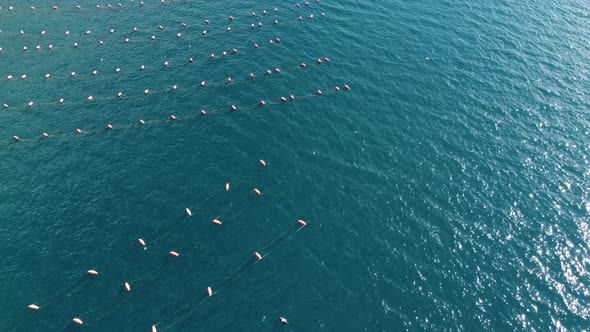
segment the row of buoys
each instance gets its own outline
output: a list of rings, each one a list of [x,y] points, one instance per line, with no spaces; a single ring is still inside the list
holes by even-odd
[[[113,125],[104,128],[110,130],[128,128],[153,124],[163,123],[171,120],[175,121],[190,120],[200,117],[206,114],[213,114],[228,111],[227,107],[206,112],[201,111],[197,115],[193,115],[186,118],[178,118],[173,115],[167,119],[147,120],[140,119],[137,124]],[[33,143],[50,138],[60,138],[73,136],[69,133],[49,134],[45,131],[39,139],[25,139],[15,135],[11,138],[15,142]],[[79,128],[75,130],[74,135],[91,134],[102,132],[105,130],[83,130]],[[248,106],[244,106],[239,108],[243,110],[256,108],[258,105],[252,105]],[[287,100],[282,96],[279,102],[273,102],[273,104],[278,104]],[[228,110],[235,111],[239,109],[237,106],[233,105]],[[350,88],[346,83],[344,86],[344,90],[349,90]],[[337,92],[341,90],[338,86],[332,91]],[[289,100],[296,100],[295,96],[291,95]],[[310,97],[314,95],[305,95],[297,98]],[[225,186],[229,191],[229,183]]]
[[[129,44],[132,45],[138,43],[143,43],[148,44],[160,40],[160,38],[154,34],[144,38],[134,37],[136,38],[125,37],[116,42],[106,42],[101,39],[92,43],[74,42],[68,46],[66,44],[59,47],[51,43],[44,46],[38,45],[30,47],[25,45],[21,49],[26,53],[31,50],[35,50],[38,52],[33,52],[30,54],[38,54],[39,51],[46,50],[53,52],[60,49],[78,49],[82,46],[93,45],[96,47],[101,47],[112,44],[123,45]],[[232,31],[230,26],[225,32],[220,31],[211,33],[210,31],[204,30],[198,34],[192,34],[186,36],[198,37],[196,36],[208,37]],[[250,26],[251,29],[245,29],[239,31],[248,31],[257,26],[261,27],[264,25],[260,21],[256,26],[253,22]],[[178,41],[183,35],[180,31],[174,35]],[[4,54],[8,51],[1,47],[0,48],[0,55]],[[274,25],[279,25],[278,21],[275,20]],[[303,21],[301,17],[298,17],[299,21]],[[311,13],[310,18],[315,17]],[[323,12],[320,15],[325,16]],[[87,30],[87,34],[91,33]],[[289,25],[289,22],[285,23]],[[70,33],[67,30],[66,33]]]
[[[117,3],[116,5],[107,4],[106,6],[100,4],[90,5],[88,6],[76,5],[73,7],[68,7],[68,9],[74,9],[77,11],[88,8],[95,10],[105,9],[109,10],[125,8],[131,8],[126,6],[121,3]],[[57,11],[61,8],[56,5],[45,7],[42,6],[40,7],[34,5],[30,5],[27,9],[26,6],[22,7],[23,10],[35,11],[39,9],[51,9],[51,11]],[[5,7],[0,6],[0,12],[5,11],[10,12],[19,11],[21,7],[10,5]],[[145,5],[144,1],[140,1],[138,7],[144,7]],[[296,3],[295,5],[296,9],[301,7],[301,3]],[[168,2],[165,0],[160,0],[160,4],[165,4]],[[309,2],[305,0],[304,5],[306,6],[310,6]],[[249,16],[256,16],[256,12],[251,12]],[[233,21],[235,19],[233,16],[229,16],[229,19]],[[262,10],[263,15],[267,14],[267,10]],[[169,0],[170,3],[175,3],[177,0]],[[274,12],[278,12],[278,8],[274,8]],[[320,0],[315,0],[316,4],[320,2]]]
[[[226,87],[230,84],[240,84],[251,80],[255,80],[275,74],[281,73],[280,68],[275,68],[274,71],[268,70],[262,75],[258,76],[251,72],[242,79],[237,81],[228,76],[225,83],[209,83],[202,81],[197,85],[179,87],[179,85],[173,85],[167,89],[157,90],[143,89],[143,96],[166,93],[170,93],[182,90],[188,91],[190,90],[208,88],[222,88]],[[80,100],[66,103],[65,98],[60,98],[52,102],[38,102],[30,101],[26,103],[26,106],[13,108],[8,102],[1,103],[0,108],[7,110],[21,110],[30,109],[34,107],[56,106],[78,104],[102,101],[109,101],[127,99],[132,99],[140,97],[142,95],[130,95],[124,94],[121,90],[111,97],[96,97],[93,95],[87,96],[84,100]],[[307,68],[306,63],[302,63],[298,66],[287,67],[284,71],[289,72]],[[267,103],[262,100],[259,105],[263,106]],[[318,59],[316,63],[322,63],[322,59]],[[286,97],[281,97],[281,101],[286,101]],[[325,57],[323,61],[328,62],[329,58]],[[201,114],[206,115],[206,111],[202,111]],[[336,87],[336,90],[339,91],[340,87]],[[74,71],[71,75],[77,75]],[[290,97],[291,101],[295,97]]]
[[[229,279],[226,277],[222,283],[223,285],[216,283],[208,287],[207,288],[207,296],[210,297],[228,285],[225,281]],[[76,317],[72,321],[76,324],[80,325],[84,324],[80,317],[89,317],[91,312],[95,312],[100,309],[93,309],[88,312],[84,313],[80,316]],[[290,230],[287,230],[277,238],[265,246],[260,249],[267,250],[269,246],[281,239]],[[123,288],[129,293],[132,289],[133,282],[129,281],[125,281],[123,284]],[[253,252],[256,262],[261,260],[267,255],[262,255],[258,250]],[[238,275],[234,274],[229,278],[230,281],[239,277],[241,273],[245,271],[242,267],[245,265],[243,263],[238,270]],[[37,311],[42,307],[35,303],[34,303],[28,305],[28,309],[32,311]],[[85,273],[91,276],[98,276],[99,272],[92,268]],[[263,167],[267,167],[267,163],[263,159],[259,159],[258,164]],[[139,245],[145,249],[146,242],[140,238],[138,241]],[[169,255],[173,257],[179,257],[179,253],[176,251],[170,251]],[[56,303],[54,299],[45,305],[46,306]],[[298,219],[298,224],[305,225],[304,221]],[[301,228],[301,227],[295,232],[291,234],[297,233]],[[190,208],[186,208],[185,211],[190,211]],[[226,189],[230,183],[226,183]],[[204,204],[208,199],[202,202]],[[152,273],[148,273],[148,275],[153,275]],[[212,290],[217,287],[216,291]],[[137,282],[140,279],[136,279]],[[78,320],[81,323],[77,323]],[[159,324],[155,324],[154,327]],[[192,210],[191,215],[192,217]]]
[[[194,58],[189,58],[188,62],[180,64],[171,64],[169,60],[161,62],[161,66],[155,66],[146,68],[144,64],[138,66],[138,70],[128,69],[124,70],[118,67],[106,73],[94,69],[86,75],[82,75],[78,72],[73,71],[59,76],[55,76],[48,73],[44,75],[42,80],[46,82],[51,82],[55,80],[72,80],[91,79],[95,81],[99,79],[110,79],[111,76],[120,75],[127,73],[138,74],[136,73],[151,72],[169,69],[174,69],[180,67],[185,67],[194,62]],[[284,71],[290,71],[307,68],[306,62],[302,62],[297,66],[289,67],[283,70],[277,67],[272,70],[270,68],[260,75],[256,75],[252,72],[244,76],[243,81],[270,75],[274,73],[278,74]],[[9,74],[4,78],[8,81],[30,81],[35,79],[24,73],[19,77]],[[238,53],[238,49],[234,48],[230,52],[222,51],[221,58],[230,55],[234,55]],[[269,39],[269,46],[277,43],[281,43],[281,38]],[[208,87],[213,86],[201,80],[200,87]],[[231,77],[227,77],[226,83],[236,82]],[[217,54],[211,53],[209,59],[215,59]],[[318,58],[315,63],[319,64],[322,63],[322,58]],[[323,61],[328,62],[331,60],[326,56]],[[259,44],[255,44],[254,48],[258,48]],[[221,82],[216,84],[227,85]]]
[[[21,30],[17,33],[13,33],[0,30],[0,36],[4,35],[25,36],[30,36],[31,34],[27,33],[23,30]],[[66,37],[71,36],[83,36],[92,34],[92,31],[88,30],[83,30],[84,32],[78,35],[70,33],[70,30],[66,30],[65,34],[59,33],[57,35],[61,36],[65,35]],[[195,21],[192,17],[179,24],[181,28],[185,28],[184,32],[191,27],[185,22]],[[265,10],[261,10],[264,17],[270,12],[278,13],[283,12],[282,8],[279,12],[279,8],[275,7],[274,10],[268,12]],[[205,27],[217,21],[217,20],[208,19],[204,19],[202,22]],[[43,37],[47,36],[51,36],[47,29],[43,29],[38,33]],[[164,25],[160,24],[156,27],[156,31],[164,31]],[[234,16],[230,15],[227,22],[232,24],[236,18]],[[112,28],[104,30],[108,31],[109,35],[113,35],[116,31]],[[133,27],[132,32],[137,32],[144,30],[137,27]],[[247,17],[256,17],[256,12],[252,11]],[[285,9],[284,11],[289,11],[289,9]],[[34,36],[37,33],[33,33]]]
[[[34,304],[29,304],[27,307],[29,310],[34,311],[41,309],[40,305]],[[126,280],[123,285],[123,288],[129,293],[132,289],[131,284]],[[216,292],[214,292],[212,286],[208,286],[206,289],[207,295],[209,297],[213,296]],[[81,318],[75,317],[71,321],[78,325],[83,325],[84,323]],[[254,254],[256,261],[262,260],[265,256],[261,255],[257,250]],[[298,220],[298,224],[302,225],[297,229],[296,233],[303,227],[308,224],[302,220]],[[284,233],[263,248],[268,247],[282,237]],[[94,270],[89,270],[87,274],[93,275],[95,276],[99,274]],[[180,255],[176,252],[171,250],[170,256],[177,257]],[[151,326],[151,330],[154,331],[157,324]],[[203,303],[204,301],[200,302]]]
[[[122,3],[118,3],[115,5],[107,4],[106,6],[99,4],[87,6],[77,5],[73,7],[68,7],[68,9],[82,10],[88,8],[101,10],[99,9],[109,9],[124,8],[124,5]],[[57,11],[61,8],[56,5],[45,7],[42,6],[40,7],[34,5],[27,7],[22,7],[23,10],[35,11],[39,9],[51,9],[51,11]],[[22,8],[11,5],[9,6],[3,6],[5,7],[0,6],[0,11],[7,10],[5,11],[12,12],[17,11]],[[141,7],[145,6],[144,1],[140,1],[137,7]],[[166,4],[167,2],[166,0],[160,0],[160,4]],[[177,0],[169,0],[170,3],[175,3]]]

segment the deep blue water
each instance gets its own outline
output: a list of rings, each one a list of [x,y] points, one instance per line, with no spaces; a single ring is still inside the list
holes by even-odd
[[[121,9],[94,8],[95,2],[0,0],[0,103],[10,107],[0,109],[0,331],[148,331],[154,323],[160,331],[218,331],[581,330],[590,326],[589,89],[588,76],[590,5],[582,1],[328,1],[301,6],[280,1],[143,1],[123,1]],[[295,233],[298,218],[307,221],[308,226]],[[91,268],[100,272],[94,279],[84,273]],[[33,302],[42,308],[32,313],[26,307]],[[72,325],[73,317],[82,318],[84,327]],[[287,317],[290,325],[280,326],[278,316]],[[137,244],[138,237],[147,241],[147,251]],[[132,292],[122,290],[125,280],[131,282]],[[267,255],[256,264],[254,251]],[[280,102],[279,97],[297,96],[294,101]],[[192,219],[185,216],[184,208],[192,207]],[[211,298],[205,294],[210,285],[216,293]],[[224,223],[218,227],[210,222],[216,217]],[[334,91],[348,83],[351,91]],[[181,253],[177,258],[167,256],[171,250]],[[317,57],[331,60],[316,65]],[[282,72],[265,75],[276,67]]]

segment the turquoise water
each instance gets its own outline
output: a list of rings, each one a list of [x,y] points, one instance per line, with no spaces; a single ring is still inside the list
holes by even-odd
[[[474,2],[462,1],[323,1],[307,6],[275,1],[166,1],[122,2],[123,9],[96,9],[88,2],[76,11],[73,1],[41,2],[0,0],[0,103],[11,107],[0,111],[0,254],[0,331],[147,331],[156,322],[159,331],[214,331],[579,330],[588,327],[590,253],[588,135],[589,4],[583,2],[519,1]],[[100,271],[97,279],[84,275],[88,269]],[[70,323],[75,316],[85,321],[82,328]],[[283,103],[277,100],[292,93],[297,99]],[[269,255],[255,264],[254,251]],[[309,222],[296,234],[298,218]],[[26,309],[32,302],[42,307],[34,313]],[[139,237],[147,241],[147,251],[136,244]],[[280,326],[278,316],[287,317],[290,325]],[[130,281],[132,292],[123,292],[123,282]],[[193,218],[186,218],[184,208],[192,206]],[[331,61],[316,65],[314,59],[326,57]],[[352,90],[333,92],[346,83]],[[170,250],[179,251],[179,258],[168,257]],[[223,221],[219,227],[210,223],[215,217]],[[206,287],[217,292],[207,299]],[[263,73],[281,67],[281,74]],[[263,98],[268,106],[255,107]]]

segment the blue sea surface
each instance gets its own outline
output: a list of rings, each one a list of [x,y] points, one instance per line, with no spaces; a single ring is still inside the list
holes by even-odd
[[[576,0],[556,1],[412,1],[390,0],[297,2],[168,0],[121,1],[122,6],[65,0],[0,0],[0,106],[0,148],[0,331],[149,331],[153,324],[160,331],[548,331],[576,331],[590,328],[590,120],[589,113],[590,3]],[[84,327],[73,324],[74,316],[84,321]],[[280,325],[279,316],[289,319],[289,325]],[[35,312],[26,308],[32,303],[41,307]],[[92,268],[99,276],[85,275]],[[257,262],[254,251],[265,257]]]

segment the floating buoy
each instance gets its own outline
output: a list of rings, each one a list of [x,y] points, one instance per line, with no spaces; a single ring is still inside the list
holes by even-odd
[[[253,192],[257,195],[261,195],[261,191],[259,189],[255,188],[254,187]]]
[[[259,48],[259,46],[256,42],[254,45],[255,48]]]
[[[234,17],[233,16],[229,16],[229,20],[233,21],[234,19]]]
[[[204,24],[209,24],[209,20],[207,19],[206,18],[204,22],[206,23]]]
[[[49,135],[45,132],[41,135],[45,138],[47,138]]]
[[[125,282],[124,286],[127,291],[130,292],[131,290],[130,284],[127,282]]]
[[[19,137],[15,135],[16,136],[13,136],[14,141],[18,141],[21,139]]]
[[[335,89],[336,91],[340,91],[340,87],[338,86],[336,86]]]
[[[79,325],[83,325],[83,321],[82,320],[78,318],[74,318],[72,321],[76,324]]]
[[[142,126],[143,125],[145,124],[145,121],[142,119],[140,119],[139,122]]]
[[[261,159],[260,161],[259,159],[259,164],[262,166],[266,166],[266,165],[265,161]]]
[[[70,75],[72,77],[73,77],[77,74],[75,72],[71,72]]]
[[[317,94],[320,95],[324,94],[323,93],[321,90],[317,90]]]
[[[214,219],[212,222],[217,225],[221,225],[223,223],[217,219]]]
[[[200,84],[201,87],[204,87],[206,84],[205,80],[204,82],[203,80]]]
[[[144,240],[140,238],[139,240],[138,238],[138,242],[141,246],[145,247],[146,245],[145,241]]]
[[[297,221],[300,225],[305,226],[306,226],[306,222],[302,220],[299,220]]]
[[[108,124],[106,128],[106,129],[110,129],[109,130],[113,128],[114,127],[110,124]]]
[[[317,59],[316,63],[317,61],[317,64],[321,64],[322,62],[322,60],[321,59]]]
[[[38,306],[34,304],[32,304],[28,305],[28,307],[29,309],[34,311],[39,309],[39,306]]]
[[[275,68],[275,70],[273,70],[277,73],[280,73],[281,72],[279,68]]]
[[[190,209],[188,208],[185,209],[187,215],[190,217],[192,216],[192,213]]]
[[[213,294],[213,292],[210,286],[209,288],[208,286],[207,290],[208,296],[212,296]]]
[[[349,90],[351,88],[349,86],[345,84],[344,86],[345,90]]]
[[[266,104],[264,100],[261,100],[260,102],[260,106],[265,106]]]
[[[255,257],[259,260],[263,259],[262,258],[262,256],[257,252],[255,252]]]
[[[286,318],[280,317],[279,318],[281,323],[286,325],[287,323],[288,325],[288,322]]]
[[[122,70],[120,68],[116,68],[115,71],[117,73],[118,73]]]
[[[324,60],[325,62],[329,62],[331,60],[327,57],[325,57]]]
[[[156,326],[154,325],[152,325],[151,330],[151,332],[157,332]]]
[[[306,64],[305,63],[301,63],[301,67],[304,68],[306,67]]]
[[[171,251],[169,252],[170,256],[174,257],[178,257],[179,255],[178,253],[174,251]]]
[[[284,97],[282,97],[280,98],[282,102],[284,102],[288,100]]]
[[[249,76],[250,78],[254,78],[255,77],[253,73],[250,73]]]
[[[229,191],[230,187],[230,185],[231,184],[227,183],[225,185],[225,191]]]
[[[142,64],[140,67],[140,70],[144,70],[145,68],[144,64],[143,66]]]
[[[145,91],[144,89],[144,94],[146,94],[146,96],[149,92],[149,91],[147,88]]]
[[[81,129],[76,129],[76,133],[79,134],[81,134],[82,133]]]
[[[289,99],[292,100],[294,100],[296,98],[292,95],[290,95]]]
[[[87,273],[89,275],[98,275],[98,272],[95,270],[88,270]]]
[[[117,97],[122,97],[123,95],[123,93],[122,92],[118,92],[117,95]]]
[[[171,115],[170,118],[170,120],[176,120],[176,119],[175,115]]]
[[[233,111],[237,110],[237,108],[234,104],[233,106],[232,104],[231,109]]]
[[[201,115],[205,115],[208,113],[204,110],[201,110]]]
[[[271,75],[272,74],[271,70],[268,70],[266,71],[267,75]]]
[[[86,99],[89,101],[93,101],[94,97],[92,96],[90,96]]]
[[[96,71],[95,69],[92,73],[93,75],[97,75],[98,73],[97,69]]]

